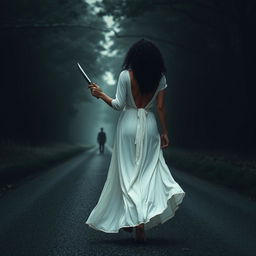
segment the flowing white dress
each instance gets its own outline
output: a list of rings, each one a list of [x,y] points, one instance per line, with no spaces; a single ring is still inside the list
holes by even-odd
[[[137,108],[132,93],[130,76],[128,70],[123,70],[119,76],[115,98],[112,102],[113,109],[122,110],[118,120],[111,160],[106,180],[98,202],[90,214],[85,223],[94,229],[109,233],[118,233],[121,227],[136,226],[144,222],[144,229],[147,230],[161,223],[165,222],[174,216],[185,195],[184,191],[174,179],[164,159],[161,147],[161,141],[154,113],[152,111],[153,106],[159,91],[167,87],[165,75],[162,76],[155,94],[145,108]]]

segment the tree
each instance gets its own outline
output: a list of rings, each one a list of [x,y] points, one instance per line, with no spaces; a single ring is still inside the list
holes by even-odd
[[[168,75],[168,79],[172,92],[169,105],[171,114],[169,118],[174,140],[177,144],[218,146],[229,147],[235,146],[240,147],[255,146],[255,134],[256,122],[251,120],[255,114],[254,109],[256,109],[254,98],[255,90],[251,85],[255,81],[252,70],[255,53],[253,36],[250,32],[255,24],[255,2],[247,0],[243,2],[227,0],[228,1],[176,0],[165,1],[147,0],[130,1],[104,0],[97,4],[100,9],[99,16],[112,15],[121,30],[115,33],[115,47],[126,50],[132,42],[142,37],[150,39],[157,43],[162,49],[170,71]]]
[[[68,140],[68,125],[70,118],[74,117],[77,111],[76,106],[79,102],[88,100],[84,89],[85,85],[76,68],[76,62],[79,61],[87,66],[88,72],[93,73],[97,60],[95,56],[101,48],[97,43],[104,38],[101,31],[91,30],[92,24],[100,28],[104,23],[90,12],[89,8],[85,1],[79,0],[65,1],[61,0],[57,1],[46,0],[42,1],[11,1],[2,0],[0,8],[1,19],[0,26],[1,54],[4,67],[1,71],[2,89],[0,98],[2,114],[1,136],[8,137],[18,140],[28,140],[40,142],[54,140]],[[79,26],[79,24],[88,24],[87,28]]]

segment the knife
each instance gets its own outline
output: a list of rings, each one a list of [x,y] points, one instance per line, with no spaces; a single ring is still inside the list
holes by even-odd
[[[81,73],[86,80],[88,84],[91,84],[92,83],[90,79],[85,72],[79,63],[77,63],[79,69]]]
[[[78,67],[81,72],[81,73],[88,83],[89,85],[92,84],[91,80],[90,79],[84,71],[80,64],[78,63],[77,62]],[[99,97],[96,98],[99,99]],[[88,87],[89,89],[89,86]]]

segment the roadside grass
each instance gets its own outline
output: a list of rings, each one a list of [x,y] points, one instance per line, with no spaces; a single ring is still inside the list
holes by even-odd
[[[84,151],[88,150],[94,146],[79,144],[74,144],[58,143],[45,145],[31,146],[32,145],[19,144],[12,142],[8,141],[8,143],[0,143],[0,194],[5,191],[15,186],[23,180],[28,177],[32,177],[43,171],[43,170],[53,166],[71,157]]]
[[[256,161],[254,159],[254,153],[247,155],[243,154],[239,155],[239,153],[233,152],[202,150],[192,150],[170,147],[170,149],[166,150],[164,154],[168,163],[179,170],[199,177],[207,180],[211,182],[225,186],[238,192],[249,196],[252,200],[256,200]]]

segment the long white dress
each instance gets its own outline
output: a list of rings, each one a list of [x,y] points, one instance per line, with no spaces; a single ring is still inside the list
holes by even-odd
[[[123,70],[119,76],[115,98],[112,102],[113,109],[122,110],[118,120],[111,160],[106,180],[98,202],[90,214],[85,223],[94,229],[109,233],[118,233],[121,227],[136,226],[144,222],[144,229],[147,230],[161,223],[165,222],[174,216],[185,195],[185,193],[178,183],[174,180],[168,167],[164,159],[161,147],[161,141],[154,113],[152,111],[153,106],[159,91],[167,87],[165,75],[162,76],[155,94],[145,108],[137,108],[132,93],[130,76],[128,70]]]

